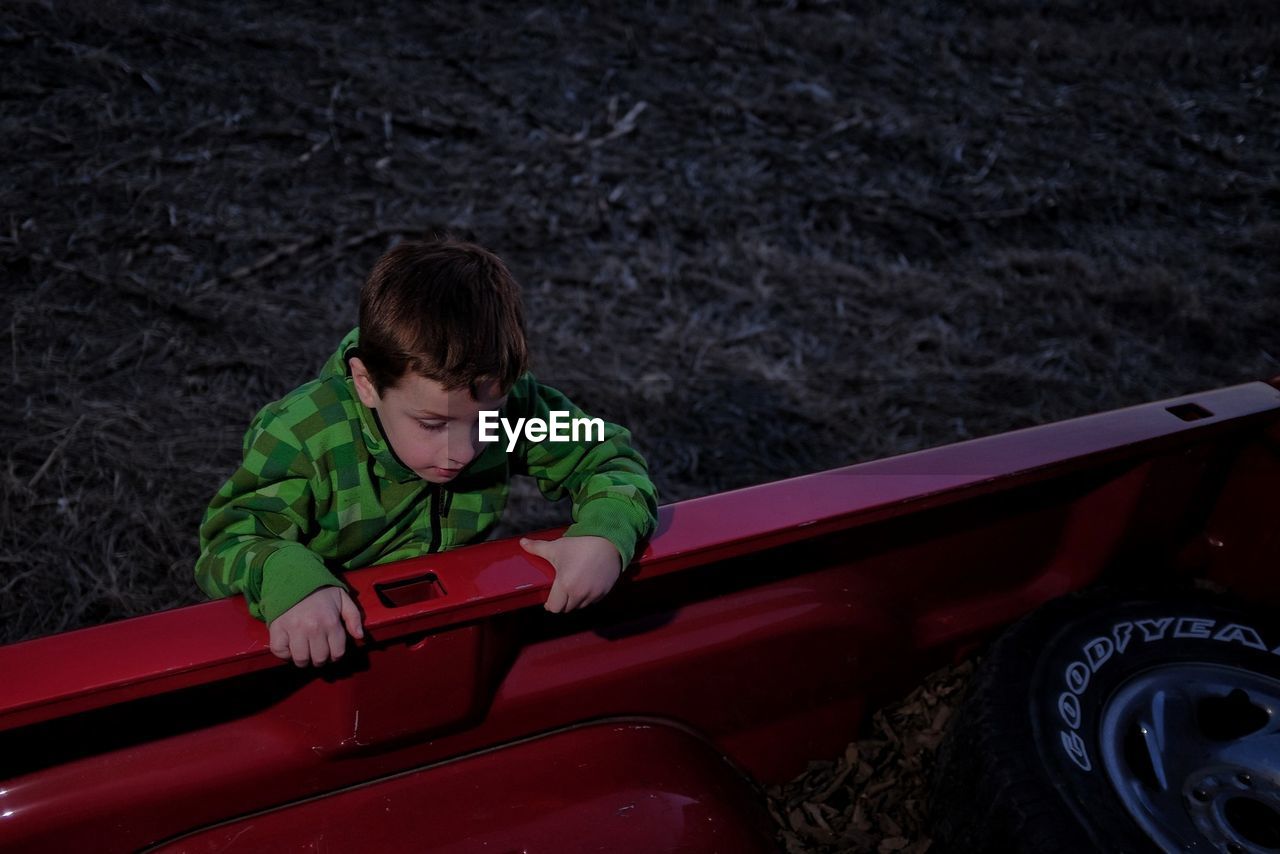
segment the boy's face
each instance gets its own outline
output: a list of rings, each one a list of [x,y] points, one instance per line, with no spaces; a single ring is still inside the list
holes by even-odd
[[[479,453],[479,413],[483,410],[498,410],[506,401],[496,380],[479,384],[476,390],[478,398],[473,398],[468,388],[446,391],[438,382],[409,373],[379,395],[362,361],[354,356],[350,362],[352,375],[358,396],[363,404],[377,412],[388,441],[399,459],[422,478],[433,483],[445,483],[456,477]]]

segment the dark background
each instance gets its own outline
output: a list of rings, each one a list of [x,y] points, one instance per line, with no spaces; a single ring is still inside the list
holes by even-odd
[[[537,374],[594,413],[631,427],[666,502],[956,440],[1280,373],[1279,93],[1280,30],[1272,2],[1065,3],[697,5],[539,5],[387,2],[359,13],[335,3],[16,3],[0,12],[2,167],[0,362],[0,624],[5,642],[199,600],[191,575],[200,512],[238,460],[241,435],[255,410],[312,376],[354,320],[357,287],[375,258],[397,239],[441,228],[479,240],[505,257],[524,286]],[[506,531],[563,518],[522,489]]]

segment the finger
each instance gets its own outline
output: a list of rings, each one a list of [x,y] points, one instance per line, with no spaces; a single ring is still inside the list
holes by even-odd
[[[522,548],[527,552],[552,562],[552,556],[554,552],[551,541],[546,541],[523,538],[519,541]]]
[[[600,600],[603,596],[603,594],[595,593],[590,593],[582,596],[577,605],[578,608],[584,608],[594,604]]]
[[[289,639],[286,630],[274,623],[269,627],[269,646],[273,654],[277,657],[283,660],[287,660],[291,658]]]
[[[555,613],[563,612],[567,601],[567,597],[561,585],[557,582],[552,585],[544,607],[549,611]]]
[[[364,637],[361,614],[355,603],[345,591],[341,591],[340,601],[341,617],[347,632],[353,637],[359,639]]]
[[[585,607],[594,604],[603,598],[607,594],[608,590],[588,590],[579,599],[578,607]]]
[[[317,666],[326,663],[329,659],[329,649],[327,637],[325,633],[321,631],[316,631],[311,634],[309,639],[310,657],[311,663]]]
[[[342,658],[345,652],[347,636],[341,624],[334,624],[329,630],[327,634],[327,642],[330,659],[335,662]]]
[[[584,607],[595,604],[607,597],[613,588],[613,584],[609,583],[598,587],[595,589],[587,592],[579,606]]]
[[[290,654],[295,665],[299,667],[305,667],[309,665],[310,661],[310,648],[308,640],[305,635],[299,635],[290,637]]]
[[[565,612],[576,610],[586,604],[587,594],[579,592],[566,597],[566,605]]]

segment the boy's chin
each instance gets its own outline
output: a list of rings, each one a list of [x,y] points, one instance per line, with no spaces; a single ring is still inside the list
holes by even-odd
[[[446,470],[435,467],[428,467],[427,469],[414,470],[421,478],[431,483],[442,484],[452,481],[460,473],[461,469]]]

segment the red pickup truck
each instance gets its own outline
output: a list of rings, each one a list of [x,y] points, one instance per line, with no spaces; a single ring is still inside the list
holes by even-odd
[[[870,710],[937,666],[965,657],[1019,621],[990,647],[941,755],[935,800],[938,841],[959,851],[1273,851],[1280,847],[1280,637],[1273,609],[1280,596],[1276,485],[1280,480],[1280,390],[1261,381],[1014,432],[668,505],[654,539],[604,603],[567,617],[542,611],[552,570],[506,540],[348,574],[366,618],[367,639],[338,665],[302,672],[276,659],[239,599],[218,601],[0,647],[0,850],[747,852],[776,849],[757,784],[786,781],[812,759],[839,754]],[[1194,591],[1191,581],[1230,589],[1232,598]]]

